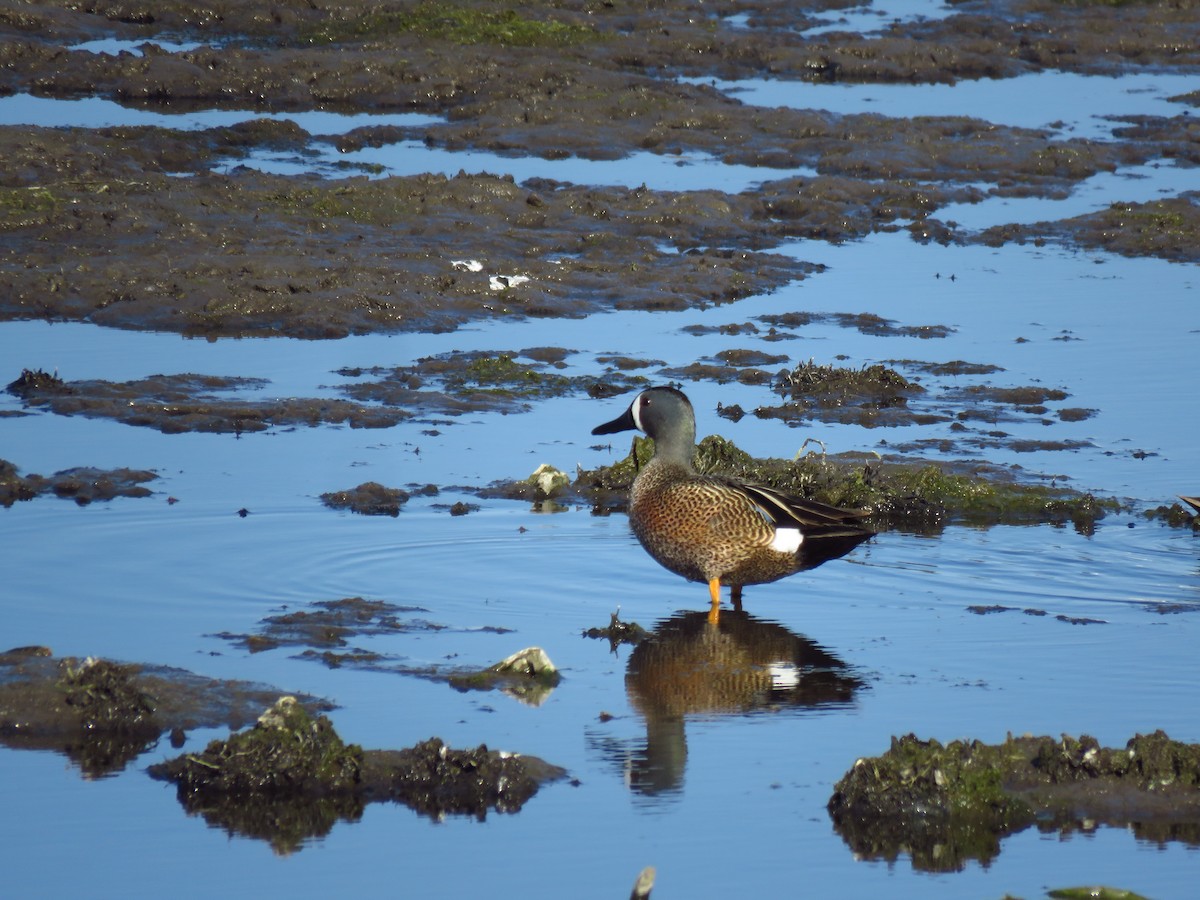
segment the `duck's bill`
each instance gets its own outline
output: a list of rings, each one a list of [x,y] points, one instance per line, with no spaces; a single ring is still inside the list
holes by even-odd
[[[638,427],[634,418],[631,405],[622,415],[607,423],[595,427],[592,431],[592,435],[599,435],[610,434],[628,430],[637,430]]]

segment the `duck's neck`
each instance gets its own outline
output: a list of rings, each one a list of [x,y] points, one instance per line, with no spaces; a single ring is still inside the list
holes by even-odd
[[[690,470],[692,466],[695,450],[695,431],[694,426],[690,428],[683,428],[677,431],[658,437],[655,442],[655,459],[665,463],[681,465]]]

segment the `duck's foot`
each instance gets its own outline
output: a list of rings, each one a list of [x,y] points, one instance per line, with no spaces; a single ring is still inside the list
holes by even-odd
[[[719,621],[720,605],[720,582],[719,578],[714,578],[709,581],[709,588],[711,600],[711,605],[707,619],[710,624],[717,625]]]
[[[742,602],[742,585],[734,585],[731,589],[731,601],[734,611],[740,613],[743,611]]]

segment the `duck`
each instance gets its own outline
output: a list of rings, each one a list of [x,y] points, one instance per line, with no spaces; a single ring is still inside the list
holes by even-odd
[[[699,473],[694,467],[696,424],[694,409],[686,394],[671,386],[657,386],[641,391],[622,415],[593,429],[592,435],[605,435],[637,429],[654,440],[654,455],[636,476],[631,491],[628,511],[631,528],[645,551],[666,569],[686,579],[708,585],[711,604],[707,619],[714,625],[719,622],[722,585],[729,587],[733,609],[741,611],[743,587],[771,582],[843,556],[875,534],[861,523],[869,511],[842,509],[727,476]]]

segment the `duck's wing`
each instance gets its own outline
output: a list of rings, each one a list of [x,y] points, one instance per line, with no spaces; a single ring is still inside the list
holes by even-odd
[[[870,513],[865,510],[849,510],[810,500],[799,498],[772,488],[745,482],[736,482],[731,480],[726,483],[743,495],[755,505],[763,516],[777,528],[796,528],[808,536],[836,536],[869,535],[874,532],[859,523]]]
[[[1187,504],[1193,508],[1198,513],[1200,513],[1200,497],[1196,497],[1180,495],[1179,499],[1183,500]]]

